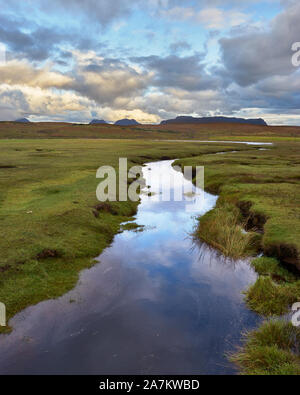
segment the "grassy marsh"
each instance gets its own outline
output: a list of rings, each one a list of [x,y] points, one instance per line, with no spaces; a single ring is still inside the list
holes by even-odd
[[[258,254],[261,250],[265,256],[252,261],[252,265],[260,277],[245,293],[245,301],[251,309],[264,317],[279,316],[288,312],[292,304],[300,300],[300,280],[299,276],[300,260],[300,143],[290,143],[288,138],[278,138],[278,142],[270,149],[262,151],[242,151],[220,155],[202,155],[196,158],[184,158],[175,163],[180,166],[191,165],[205,166],[205,188],[210,192],[220,194],[216,208],[199,219],[199,225],[196,231],[196,236],[219,250],[225,255],[235,259]],[[244,346],[231,356],[230,360],[236,364],[242,374],[281,375],[300,375],[300,353],[299,349],[300,329],[293,327],[291,323],[273,320],[264,323],[260,328],[245,335]],[[242,226],[248,233],[241,231]]]
[[[227,255],[236,258],[254,254],[261,249],[268,256],[254,260],[252,264],[260,277],[246,293],[247,302],[252,309],[265,316],[282,314],[288,310],[291,304],[300,299],[299,277],[287,269],[286,265],[295,266],[299,265],[300,233],[299,195],[300,189],[300,128],[286,127],[252,127],[248,125],[174,125],[165,127],[155,126],[132,128],[123,128],[58,124],[17,125],[0,123],[0,138],[21,138],[22,140],[0,140],[0,224],[3,236],[0,241],[0,300],[6,304],[9,318],[27,306],[48,298],[58,297],[73,287],[81,270],[93,265],[93,258],[101,253],[120,229],[120,224],[131,219],[137,208],[137,203],[121,202],[97,211],[95,192],[98,181],[95,177],[96,169],[103,164],[116,166],[121,155],[134,164],[160,159],[182,158],[175,164],[186,165],[204,165],[206,190],[220,195],[216,209],[205,215],[199,223],[198,236]],[[244,346],[230,358],[244,374],[299,374],[299,331],[286,322],[268,321],[257,330],[246,335]],[[255,141],[272,141],[277,143],[270,150],[262,151],[245,145],[153,142],[153,139],[173,139],[197,139]],[[214,155],[221,150],[227,154]],[[87,139],[69,139],[83,136]]]
[[[271,149],[264,151],[245,150],[234,153],[227,153],[223,155],[203,155],[198,157],[181,159],[175,163],[182,167],[186,165],[205,166],[205,188],[210,192],[220,194],[217,209],[226,211],[228,207],[239,207],[242,216],[240,224],[246,223],[246,230],[261,233],[260,249],[268,256],[276,257],[283,263],[300,267],[300,143],[277,143]],[[209,223],[206,219],[212,214],[202,217],[200,222],[199,235],[206,233],[205,224]],[[221,227],[218,232],[222,232]]]
[[[187,140],[187,139],[252,141],[300,141],[300,128],[289,126],[261,126],[242,124],[183,124],[161,125],[141,125],[134,127],[127,127],[111,125],[89,125],[62,123],[50,123],[45,122],[24,124],[12,122],[0,122],[0,138],[3,139],[17,138],[22,139],[52,139],[63,138],[67,139],[72,138],[109,139],[113,138],[118,139],[142,139],[146,140],[161,139],[178,139]]]
[[[215,151],[215,146],[189,143],[179,145],[165,142],[156,143],[136,140],[96,140],[86,139],[30,140],[0,140],[0,225],[1,229],[0,250],[0,301],[6,304],[8,319],[29,305],[37,303],[45,299],[58,297],[72,288],[76,283],[79,271],[93,265],[93,258],[99,255],[103,249],[109,245],[116,233],[120,231],[120,224],[129,220],[135,214],[138,203],[132,202],[116,202],[107,207],[97,207],[96,188],[100,180],[96,180],[96,171],[100,165],[118,166],[119,157],[128,157],[129,165],[157,160],[166,155],[171,158],[188,156]],[[224,150],[224,145],[217,149]]]

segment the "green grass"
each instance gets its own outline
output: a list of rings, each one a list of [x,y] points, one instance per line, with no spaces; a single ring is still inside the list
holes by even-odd
[[[281,319],[275,320],[273,319],[262,324],[257,330],[249,332],[245,335],[245,339],[244,345],[231,356],[230,360],[236,364],[242,374],[261,375],[300,375],[300,329],[292,326],[292,324]],[[280,316],[289,312],[292,304],[300,300],[300,283],[299,276],[290,272],[284,267],[274,258],[261,257],[252,261],[252,265],[259,275],[258,280],[246,291],[246,302],[251,309],[263,316]]]
[[[246,294],[246,300],[250,308],[260,314],[266,316],[281,315],[288,312],[291,305],[300,299],[300,282],[293,284],[277,284],[268,277],[260,277],[256,282],[256,283],[249,288]]]
[[[30,139],[34,138],[41,139],[74,138],[109,139],[113,138],[118,139],[180,139],[216,140],[257,141],[300,141],[300,127],[278,126],[268,126],[270,127],[242,124],[183,124],[161,125],[141,125],[134,127],[120,127],[112,125],[83,125],[63,123],[33,123],[25,124],[10,122],[0,122],[0,139],[12,139],[10,138]]]
[[[194,234],[195,237],[200,239],[209,245],[221,251],[223,255],[235,259],[243,258],[252,254],[254,254],[261,239],[253,232],[243,233],[243,223],[240,217],[240,213],[237,207],[228,204],[226,205],[218,206],[214,209],[203,216]]]
[[[250,308],[260,314],[266,316],[280,316],[290,311],[291,305],[299,301],[300,301],[300,277],[290,272],[279,263],[276,259],[262,257],[257,259],[253,260],[252,265],[259,275],[259,277],[255,283],[251,286],[249,288],[246,293],[246,301]]]
[[[1,230],[0,247],[0,301],[6,304],[8,319],[29,305],[37,303],[45,299],[58,297],[72,288],[76,283],[80,270],[91,266],[94,258],[100,254],[102,250],[110,244],[115,234],[120,231],[120,224],[131,219],[136,211],[138,202],[116,202],[107,207],[97,209],[96,188],[100,180],[96,180],[96,171],[100,165],[118,166],[119,157],[127,157],[132,165],[166,157],[174,158],[224,150],[224,146],[205,145],[188,143],[182,144],[133,140],[94,140],[88,139],[28,140],[0,140],[0,226]],[[55,252],[53,257],[47,257],[46,251]]]
[[[9,318],[27,306],[49,298],[58,297],[73,287],[77,281],[79,271],[92,265],[94,259],[111,241],[116,233],[122,230],[121,223],[132,219],[137,207],[136,203],[115,203],[104,209],[96,209],[95,189],[99,181],[95,179],[96,169],[102,165],[117,165],[119,157],[128,157],[132,164],[141,163],[162,158],[181,158],[177,164],[186,165],[205,165],[206,190],[220,195],[216,209],[204,216],[198,230],[203,239],[221,250],[224,254],[236,257],[251,254],[257,249],[262,249],[266,255],[274,257],[287,264],[298,266],[300,238],[299,203],[300,160],[299,145],[300,129],[289,127],[251,127],[247,125],[178,125],[163,127],[150,126],[135,128],[96,127],[55,124],[20,125],[0,123],[0,138],[20,138],[20,140],[0,140],[0,225],[2,237],[0,241],[0,301],[6,304]],[[299,331],[285,323],[268,323],[245,337],[245,345],[231,358],[243,374],[299,374]],[[247,297],[253,309],[264,315],[280,314],[288,309],[289,305],[300,298],[298,277],[290,272],[276,260],[264,257],[253,261],[253,266],[260,276]],[[158,142],[154,139],[198,139],[254,141],[273,141],[277,144],[269,151],[256,151],[256,147],[248,147],[244,145]],[[234,154],[214,155],[218,151],[240,151]],[[248,230],[248,235],[240,231],[243,226]],[[75,140],[70,137],[83,138]]]
[[[259,275],[258,280],[246,291],[246,302],[251,309],[263,316],[279,316],[288,312],[292,304],[300,300],[300,282],[299,275],[288,269],[300,270],[300,145],[296,141],[292,144],[286,139],[272,137],[278,141],[270,150],[255,152],[251,150],[221,155],[201,155],[197,157],[181,159],[175,163],[182,167],[186,165],[205,166],[205,187],[207,191],[220,195],[215,209],[200,218],[196,236],[228,256],[236,258],[263,251],[266,256],[253,260],[252,265]],[[294,328],[289,323],[277,321],[264,323],[260,328],[247,334],[244,345],[230,358],[243,374],[258,374],[277,375],[300,374],[299,339],[299,329]],[[241,225],[247,230],[248,234],[240,232]],[[259,140],[260,136],[255,136],[250,140]],[[258,235],[252,239],[253,232]]]
[[[274,320],[264,322],[257,330],[249,332],[245,334],[245,343],[243,347],[238,350],[234,354],[230,356],[230,360],[236,365],[242,374],[247,375],[300,375],[300,359],[299,355],[300,339],[300,330],[292,326],[292,324],[284,321]]]
[[[203,155],[196,157],[179,160],[176,164],[181,166],[190,165],[205,166],[205,187],[207,191],[220,195],[217,207],[219,211],[223,207],[222,211],[231,206],[238,206],[246,222],[246,230],[262,232],[261,248],[266,256],[277,257],[281,262],[300,267],[300,143],[278,143],[272,148],[266,151],[255,151],[251,150],[234,153],[227,153],[223,155]],[[200,222],[202,236],[206,232],[205,224],[209,224],[204,215]]]
[[[251,263],[252,266],[255,270],[260,276],[269,276],[273,279],[278,282],[286,282],[291,283],[297,280],[298,277],[280,264],[277,259],[273,258],[265,257],[258,257],[260,258],[253,259]]]

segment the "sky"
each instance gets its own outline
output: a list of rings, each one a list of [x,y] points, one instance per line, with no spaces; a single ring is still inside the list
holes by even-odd
[[[271,125],[300,125],[300,68],[293,64],[292,57],[297,55],[292,45],[300,41],[300,0],[228,0],[51,0],[0,0],[0,120],[14,120],[23,116],[33,121],[60,121],[85,123],[95,118],[113,122],[122,118],[133,118],[142,123],[156,123],[179,115],[210,116],[218,115],[251,118],[263,118]]]

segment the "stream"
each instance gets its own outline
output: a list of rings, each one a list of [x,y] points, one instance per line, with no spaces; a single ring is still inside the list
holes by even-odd
[[[74,289],[58,299],[45,301],[26,309],[9,321],[14,330],[11,334],[0,336],[0,374],[7,374],[223,374],[236,374],[236,369],[228,361],[225,354],[240,344],[243,330],[257,327],[259,318],[244,305],[242,292],[257,278],[247,261],[231,262],[203,244],[194,242],[190,235],[196,223],[195,215],[202,215],[214,207],[218,197],[205,193],[205,198],[195,213],[187,212],[186,206],[190,201],[161,201],[158,186],[153,180],[173,176],[175,181],[171,193],[183,183],[191,183],[181,173],[174,170],[171,161],[148,163],[143,169],[144,177],[153,195],[142,195],[135,222],[146,227],[141,231],[125,231],[115,236],[113,242],[97,259],[98,263],[90,269],[81,272],[79,281]]]

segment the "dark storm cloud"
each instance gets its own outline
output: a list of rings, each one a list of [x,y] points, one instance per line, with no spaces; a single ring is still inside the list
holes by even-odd
[[[60,42],[66,41],[73,36],[43,26],[40,26],[24,17],[20,16],[15,16],[11,14],[3,14],[0,17],[0,42],[5,43],[12,57],[25,57],[29,59],[39,61],[47,59],[54,49],[56,44]]]
[[[153,56],[132,58],[131,60],[145,67],[149,71],[155,71],[155,76],[153,82],[154,85],[162,88],[170,87],[193,91],[208,89],[215,87],[217,83],[217,79],[213,79],[209,76],[207,74],[204,69],[205,66],[202,62],[202,55],[196,54],[192,56],[181,57],[176,55],[172,55],[165,57]]]
[[[99,73],[116,70],[126,70],[129,68],[127,64],[119,59],[113,58],[101,58],[101,61],[98,61],[92,57],[91,56],[90,63],[86,65],[83,69],[83,71],[97,73]],[[133,72],[132,68],[131,71]]]
[[[285,76],[274,76],[255,84],[243,87],[235,84],[224,90],[224,97],[226,97],[226,105],[230,106],[231,110],[237,110],[254,108],[267,109],[268,112],[273,112],[278,114],[299,112],[300,94],[300,69],[293,74]]]
[[[293,66],[291,60],[293,53],[291,49],[293,42],[300,42],[300,27],[299,23],[300,11],[300,4],[294,1],[284,2],[287,7],[267,26],[263,30],[259,29],[255,30],[249,28],[245,31],[241,28],[233,33],[231,38],[224,38],[220,40],[222,55],[222,65],[213,72],[220,77],[225,96],[232,107],[237,109],[250,108],[268,109],[267,111],[279,114],[285,114],[299,111],[300,101],[300,70]]]
[[[0,41],[6,44],[8,47],[14,54],[13,56],[20,57],[25,57],[32,60],[42,61],[48,58],[54,50],[57,43],[61,42],[65,40],[64,36],[53,32],[53,31],[46,28],[38,28],[34,31],[30,33],[23,33],[22,31],[12,28],[6,29],[0,26]]]
[[[291,62],[291,58],[292,54],[291,47],[294,42],[300,41],[300,25],[299,21],[300,15],[300,3],[294,3],[275,18],[270,27],[264,31],[252,32],[243,34],[242,32],[235,36],[221,39],[220,42],[224,68],[223,75],[229,77],[241,86],[247,86],[276,75],[287,75],[296,71]]]
[[[67,52],[60,49],[61,46],[68,45],[74,49],[87,50],[91,49],[95,50],[104,48],[106,45],[98,40],[96,41],[90,36],[88,32],[84,32],[76,27],[71,31],[69,31],[60,26],[55,28],[40,25],[23,17],[16,18],[11,15],[4,14],[0,16],[0,42],[6,44],[10,58],[26,58],[33,61],[43,61],[53,56],[57,57]],[[56,59],[64,61],[67,58],[63,56],[63,59]]]

